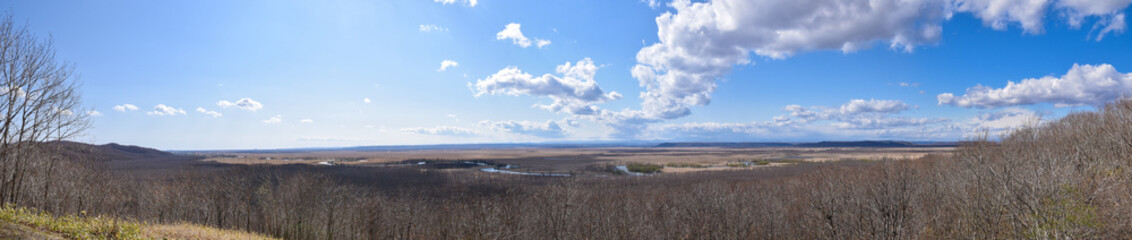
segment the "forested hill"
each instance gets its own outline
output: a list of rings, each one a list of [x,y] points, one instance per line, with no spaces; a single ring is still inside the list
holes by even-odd
[[[58,149],[58,151],[64,159],[81,159],[99,161],[122,161],[148,159],[158,159],[181,158],[186,157],[155,149],[129,145],[122,145],[114,143],[99,145],[95,145],[69,141],[60,141],[48,143],[47,149]]]

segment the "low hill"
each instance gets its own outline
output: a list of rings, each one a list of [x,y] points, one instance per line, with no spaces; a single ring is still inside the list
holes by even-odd
[[[48,148],[58,148],[58,152],[62,154],[65,159],[80,159],[97,161],[102,162],[153,159],[184,158],[184,156],[162,151],[155,149],[129,145],[122,145],[115,143],[96,145],[67,141],[49,143]]]
[[[111,170],[122,170],[126,173],[138,176],[159,176],[166,175],[170,171],[189,165],[206,165],[211,163],[198,161],[204,157],[193,155],[171,153],[150,148],[112,143],[100,145],[96,145],[67,141],[51,142],[46,146],[49,150],[59,153],[62,159],[72,161],[103,163]]]

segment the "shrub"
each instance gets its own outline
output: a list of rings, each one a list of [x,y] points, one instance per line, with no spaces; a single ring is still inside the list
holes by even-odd
[[[707,168],[707,166],[701,164],[695,163],[669,163],[665,165],[666,167],[681,168]]]
[[[645,174],[653,173],[657,173],[661,171],[665,166],[654,164],[632,163],[625,166],[629,171],[639,173],[647,173]]]

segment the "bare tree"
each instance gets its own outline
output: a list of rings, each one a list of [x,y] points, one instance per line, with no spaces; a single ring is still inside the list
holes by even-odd
[[[24,181],[27,177],[27,169],[33,165],[46,165],[48,174],[53,165],[47,155],[55,152],[45,148],[47,142],[58,141],[74,137],[88,127],[88,117],[85,111],[80,111],[80,98],[71,64],[56,62],[54,49],[50,39],[40,39],[35,36],[24,26],[15,24],[11,16],[5,16],[0,21],[0,101],[0,150],[0,202],[9,203],[19,201],[25,186]]]

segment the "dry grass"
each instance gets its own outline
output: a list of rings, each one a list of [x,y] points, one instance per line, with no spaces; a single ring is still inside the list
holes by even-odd
[[[220,229],[185,223],[178,224],[154,225],[143,226],[142,234],[148,238],[157,239],[175,239],[194,240],[217,239],[246,240],[271,239],[277,239],[261,235],[241,231]]]
[[[225,230],[186,223],[167,225],[152,225],[102,216],[54,216],[49,213],[32,208],[18,207],[7,204],[0,208],[0,221],[13,224],[7,228],[15,230],[6,232],[13,235],[4,238],[29,239],[60,239],[64,238],[77,239],[181,239],[188,240],[225,239],[245,240],[266,239],[276,239],[256,234],[233,230]]]

